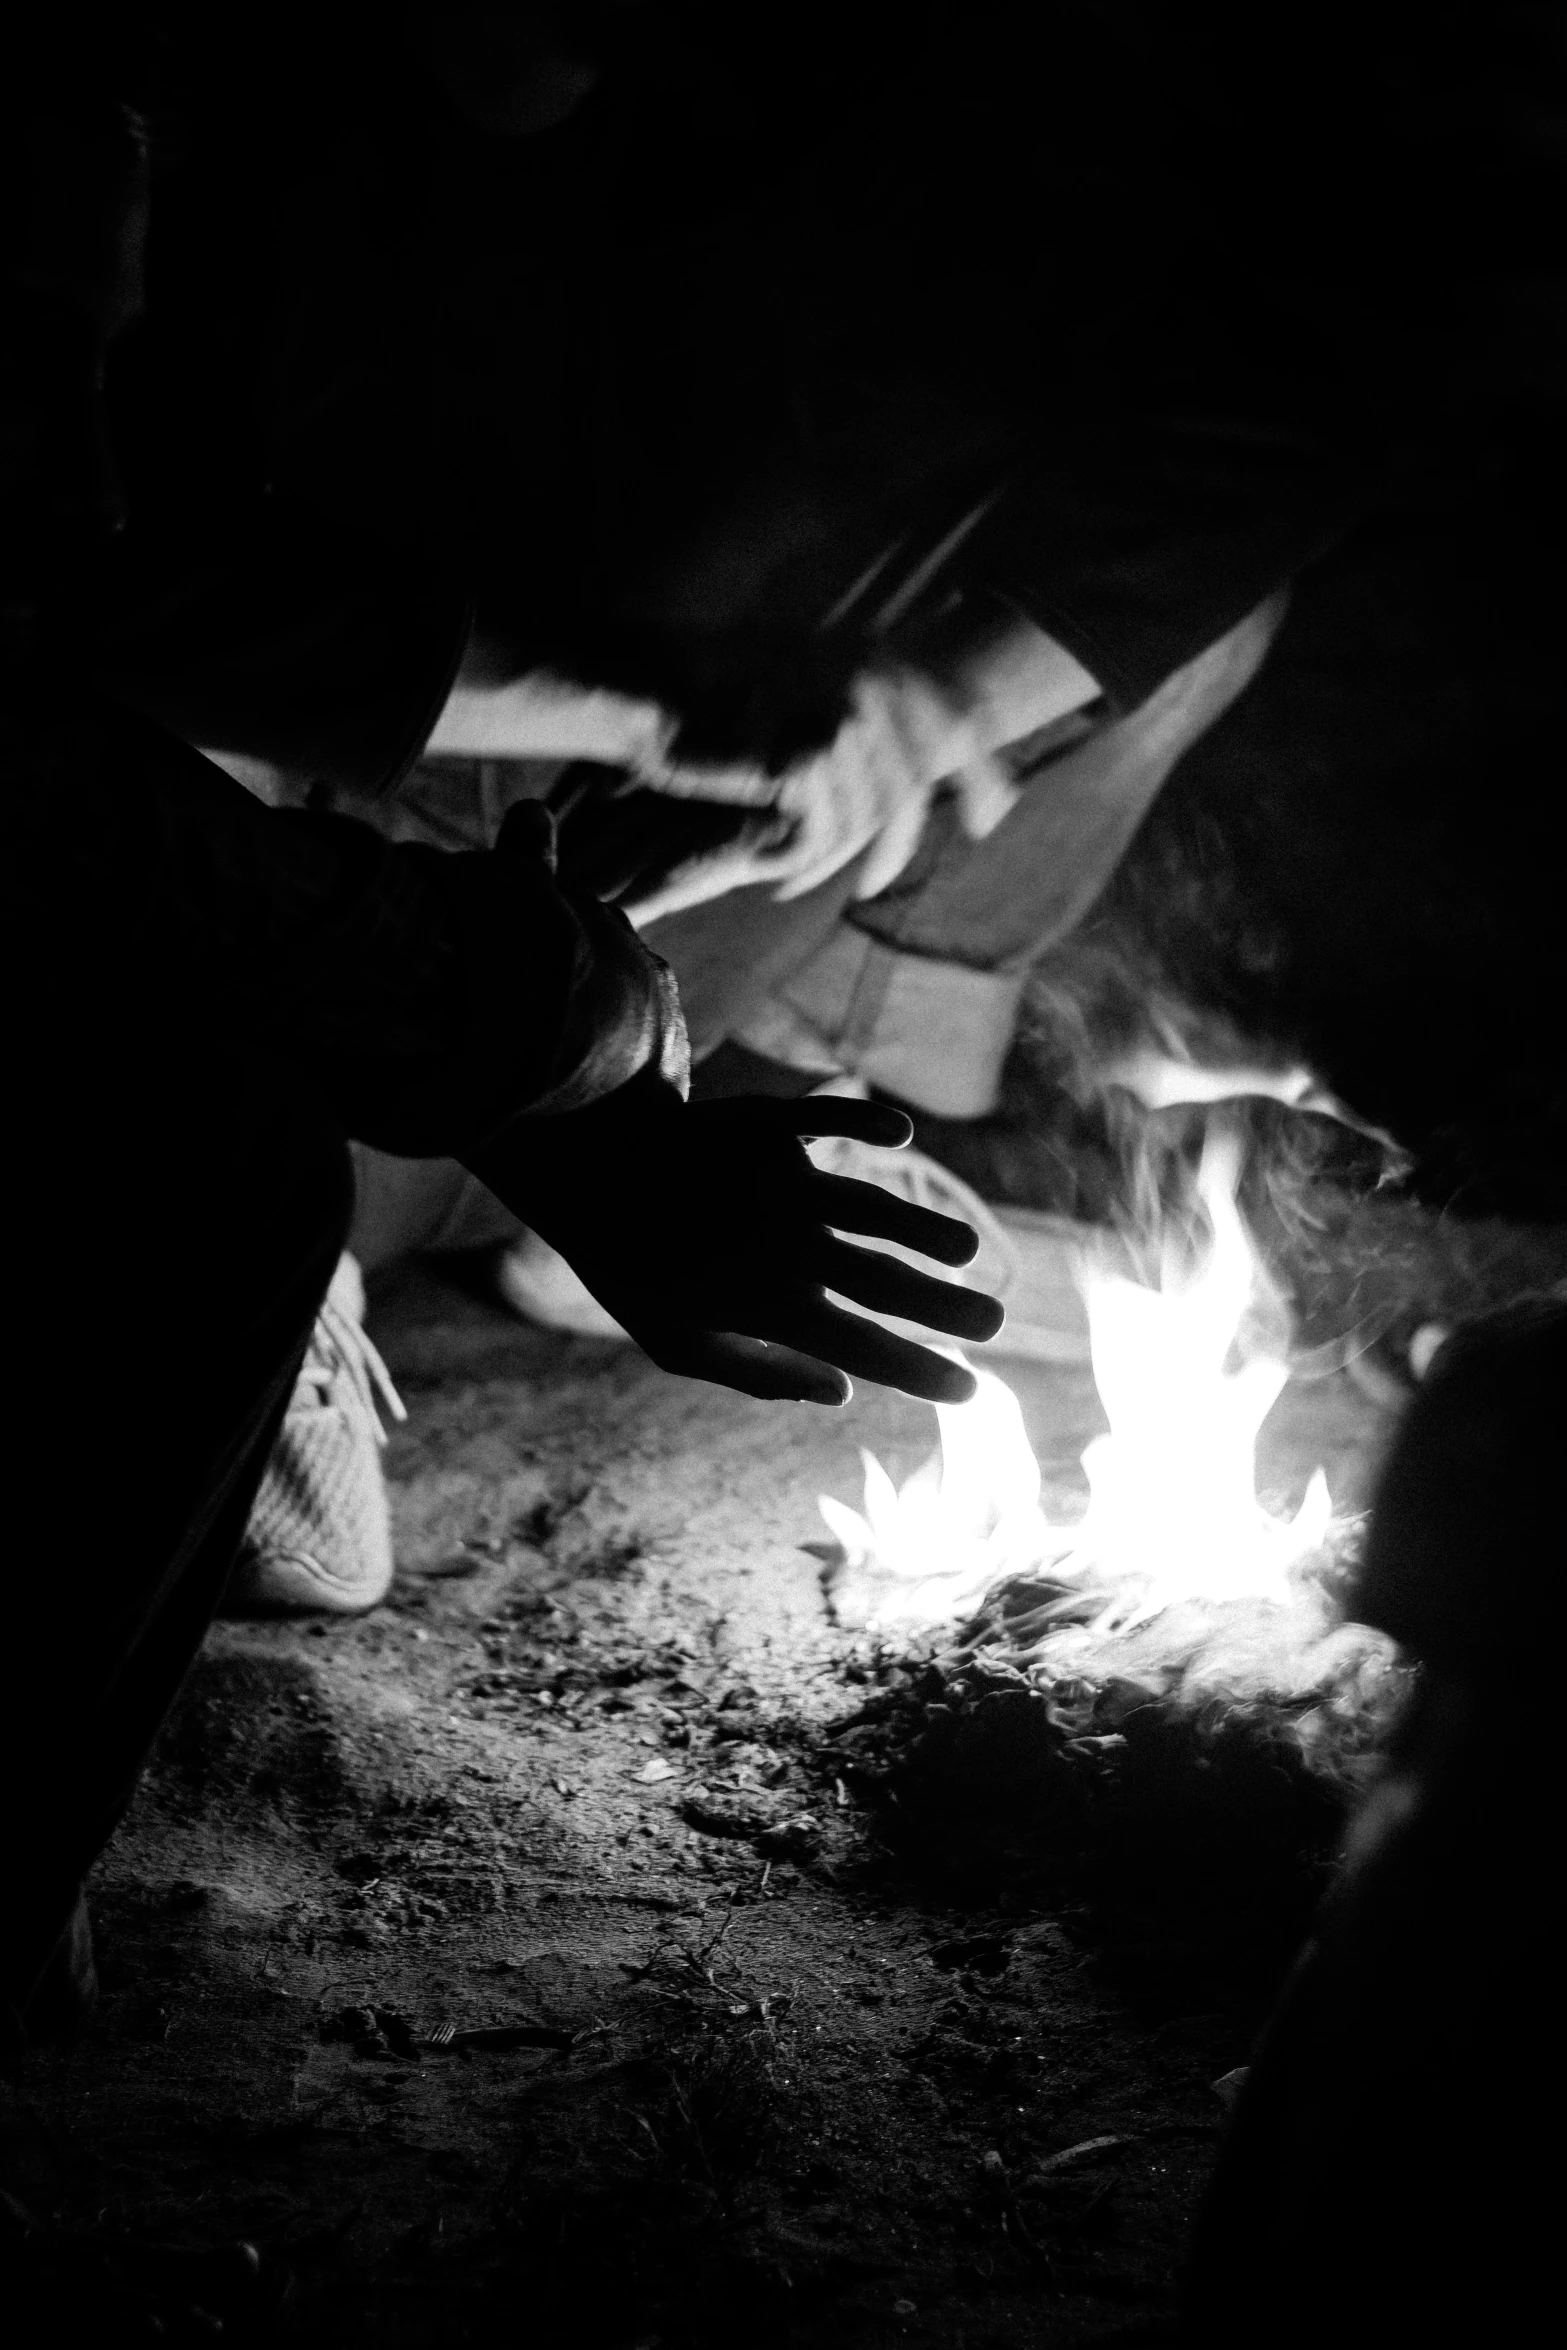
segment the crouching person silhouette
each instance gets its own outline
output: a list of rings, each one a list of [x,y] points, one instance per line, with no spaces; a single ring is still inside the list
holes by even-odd
[[[0,1653],[0,1762],[6,1801],[0,1915],[0,2037],[11,2060],[90,2013],[95,1979],[81,1882],[129,1804],[145,1759],[220,1598],[347,1230],[350,1136],[402,1155],[453,1155],[563,1252],[602,1303],[662,1366],[762,1397],[841,1402],[857,1375],[951,1401],[972,1387],[963,1367],[852,1312],[854,1304],[981,1340],[1001,1321],[994,1302],[841,1237],[885,1238],[954,1267],[975,1248],[967,1226],[812,1167],[801,1136],[838,1133],[895,1145],[909,1130],[899,1112],[848,1101],[687,1106],[685,1030],[670,975],[618,914],[556,883],[549,816],[519,808],[493,851],[445,856],[322,812],[268,810],[161,723],[85,677],[69,619],[71,579],[122,516],[95,401],[124,276],[95,280],[87,254],[46,257],[6,298],[0,486],[0,762],[9,824],[2,915],[12,1147],[39,1169],[7,1290],[16,1385],[8,1415],[10,1573]],[[0,2197],[0,2262],[9,2314],[47,2270],[44,2316],[54,2328],[84,2264]],[[104,222],[135,225],[137,156],[109,138]],[[105,1230],[114,1230],[112,1360],[102,1348]],[[252,2281],[243,2259],[228,2278],[194,2283],[203,2305]],[[445,681],[425,679],[419,707],[438,708]]]
[[[962,1367],[854,1313],[852,1302],[976,1341],[1000,1326],[995,1303],[841,1236],[881,1237],[956,1267],[976,1246],[968,1226],[812,1166],[802,1136],[828,1132],[896,1145],[910,1130],[901,1112],[842,1100],[686,1104],[684,1030],[669,976],[617,914],[556,887],[544,812],[518,809],[494,851],[454,855],[387,844],[346,819],[267,810],[170,734],[101,700],[60,700],[42,671],[11,681],[0,717],[0,759],[14,816],[4,918],[13,1134],[47,1168],[10,1281],[11,1339],[21,1374],[10,1413],[11,1547],[0,1727],[7,1804],[0,1999],[12,2051],[84,2018],[95,1990],[81,1881],[126,1808],[153,1740],[219,1601],[348,1227],[350,1134],[399,1153],[455,1155],[566,1256],[602,1303],[663,1367],[762,1397],[841,1403],[855,1375],[958,1401],[973,1384]],[[128,1237],[114,1268],[115,1362],[93,1355],[104,1267],[86,1240],[110,1225]]]
[[[961,1366],[852,1313],[835,1296],[975,1341],[1000,1325],[993,1301],[840,1237],[864,1233],[960,1266],[976,1245],[968,1226],[812,1166],[802,1136],[829,1132],[895,1145],[910,1131],[901,1112],[852,1101],[685,1103],[683,1026],[669,977],[618,915],[555,886],[545,813],[520,807],[493,852],[454,856],[393,846],[345,819],[268,811],[169,735],[112,707],[79,703],[62,720],[47,693],[11,692],[0,744],[16,803],[6,925],[12,1001],[28,1009],[13,1038],[12,1115],[53,1164],[11,1297],[17,1345],[29,1368],[10,1420],[17,1488],[3,1737],[13,1805],[4,1939],[6,2000],[25,2025],[77,1904],[79,1881],[127,1802],[144,1756],[215,1606],[347,1224],[350,1133],[406,1154],[453,1153],[561,1250],[600,1300],[661,1366],[766,1398],[841,1403],[858,1375],[939,1400],[961,1399],[973,1383]],[[109,1203],[134,1243],[116,1270],[121,1369],[86,1413],[81,1352],[102,1272],[81,1247]]]

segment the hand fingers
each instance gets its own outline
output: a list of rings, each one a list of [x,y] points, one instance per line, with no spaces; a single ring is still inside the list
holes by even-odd
[[[913,1133],[913,1120],[890,1104],[858,1100],[836,1095],[816,1094],[803,1099],[776,1105],[776,1113],[789,1131],[804,1141],[819,1136],[845,1137],[888,1148],[905,1148]]]
[[[902,1338],[825,1300],[789,1318],[787,1326],[790,1342],[804,1355],[818,1357],[854,1377],[872,1380],[934,1403],[961,1403],[971,1399],[977,1383],[967,1365]]]
[[[937,1280],[893,1257],[834,1240],[822,1251],[820,1277],[827,1288],[875,1312],[890,1314],[978,1344],[994,1336],[1003,1324],[1004,1311],[998,1300],[958,1284]]]
[[[913,1123],[907,1114],[889,1104],[826,1094],[815,1094],[798,1100],[745,1096],[700,1105],[692,1114],[711,1126],[737,1125],[743,1128],[770,1130],[804,1141],[820,1136],[844,1137],[891,1149],[904,1148],[912,1137]]]
[[[806,1187],[812,1208],[822,1222],[838,1230],[889,1240],[955,1268],[972,1262],[978,1250],[978,1236],[969,1224],[913,1203],[870,1182],[818,1173]]]
[[[853,1393],[849,1379],[839,1370],[809,1354],[752,1337],[731,1333],[703,1333],[699,1338],[674,1345],[648,1344],[646,1350],[660,1367],[678,1375],[705,1379],[763,1401],[800,1400],[836,1409]]]
[[[874,744],[863,727],[851,717],[827,751],[801,764],[782,780],[779,807],[797,819],[797,834],[791,846],[790,872],[776,894],[781,901],[808,893],[853,859],[880,832],[902,797],[879,771]]]

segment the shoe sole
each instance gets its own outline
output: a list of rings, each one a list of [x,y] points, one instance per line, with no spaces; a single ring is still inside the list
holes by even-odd
[[[230,1581],[220,1613],[229,1618],[324,1613],[348,1616],[367,1612],[385,1600],[393,1579],[390,1572],[374,1581],[351,1586],[328,1575],[318,1562],[307,1558],[272,1554],[241,1558]]]

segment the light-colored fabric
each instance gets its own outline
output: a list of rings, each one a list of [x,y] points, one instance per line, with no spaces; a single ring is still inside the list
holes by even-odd
[[[545,672],[535,672],[497,687],[460,681],[454,686],[426,748],[426,757],[498,760],[586,759],[626,767],[637,773],[660,771],[667,763],[678,722],[654,702],[608,690],[581,686]]]
[[[670,876],[654,895],[628,909],[639,928],[741,887],[766,882],[785,900],[808,894],[864,852],[859,894],[873,896],[903,870],[917,846],[932,792],[945,783],[956,795],[966,833],[981,840],[1003,820],[1016,799],[1015,785],[994,754],[1000,746],[1092,700],[1100,689],[1071,653],[1021,618],[1011,633],[948,685],[890,661],[867,667],[853,683],[847,716],[832,743],[777,777],[755,763],[691,763],[675,755],[678,721],[650,702],[536,673],[497,688],[458,682],[437,725],[426,755],[487,759],[588,758],[624,767],[641,784],[665,794],[752,810],[765,821],[735,843]]]
[[[1047,763],[1024,788],[1007,819],[983,841],[944,854],[931,878],[884,923],[868,908],[860,920],[903,951],[999,969],[1021,969],[1080,923],[1095,904],[1180,758],[1234,702],[1258,671],[1282,620],[1286,599],[1279,594],[1170,678],[1138,709],[1103,726]]]
[[[941,684],[913,669],[888,664],[864,670],[853,682],[848,713],[831,745],[774,778],[755,766],[685,766],[676,762],[641,779],[667,794],[752,809],[770,820],[767,826],[671,875],[656,894],[628,909],[640,927],[739,887],[766,882],[783,902],[808,895],[857,858],[856,895],[874,897],[905,869],[919,846],[932,798],[940,790],[954,803],[964,835],[981,842],[1003,824],[1018,800],[1017,785],[997,753],[1009,741],[1068,715],[1097,698],[1098,687],[1085,669],[1044,633],[1023,622],[974,673]]]
[[[1014,1033],[1025,973],[983,971],[959,963],[904,955],[846,923],[839,924],[824,949],[778,991],[740,1033],[738,1041],[774,1060],[799,1068],[849,1069],[868,1082],[941,1116],[964,1119],[981,1116],[994,1105],[1002,1064]]]
[[[1171,679],[1142,707],[1057,753],[1029,782],[1004,820],[981,841],[951,840],[928,875],[903,896],[868,904],[838,922],[812,955],[774,985],[770,1001],[749,1011],[738,1041],[798,1067],[849,1069],[933,1114],[974,1119],[994,1109],[1028,965],[1090,912],[1181,755],[1213,724],[1256,674],[1283,616],[1283,595],[1265,604]]]

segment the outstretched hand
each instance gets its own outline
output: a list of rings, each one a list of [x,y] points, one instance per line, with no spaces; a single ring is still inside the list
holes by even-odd
[[[893,1242],[952,1268],[971,1262],[978,1243],[971,1227],[853,1178],[824,1174],[811,1163],[804,1140],[819,1135],[845,1136],[887,1148],[909,1140],[910,1120],[889,1106],[818,1095],[799,1101],[738,1099],[691,1107],[664,1081],[645,1074],[586,1110],[556,1119],[526,1120],[468,1156],[474,1173],[567,1258],[594,1296],[662,1368],[726,1385],[758,1398],[844,1403],[857,1375],[935,1402],[964,1402],[975,1385],[965,1366],[848,1310],[837,1298],[971,1342],[993,1337],[1004,1317],[997,1301],[840,1237],[847,1233]]]

